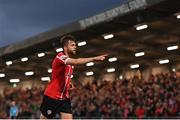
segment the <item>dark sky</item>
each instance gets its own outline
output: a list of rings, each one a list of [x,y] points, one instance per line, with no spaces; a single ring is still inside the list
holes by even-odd
[[[0,47],[1,47],[21,41],[29,37],[31,37],[54,28],[62,25],[65,24],[92,16],[110,9],[120,5],[128,0],[0,0]]]

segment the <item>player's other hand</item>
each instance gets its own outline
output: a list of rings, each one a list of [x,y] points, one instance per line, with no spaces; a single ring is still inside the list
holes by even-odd
[[[106,57],[107,56],[109,55],[107,54],[103,54],[105,55],[96,56],[94,59],[97,61],[103,61]]]

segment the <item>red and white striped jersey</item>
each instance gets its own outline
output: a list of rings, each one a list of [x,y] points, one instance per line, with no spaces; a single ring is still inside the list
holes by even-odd
[[[46,88],[44,94],[45,95],[55,99],[65,99],[69,98],[69,94],[70,84],[71,77],[73,70],[71,65],[66,65],[66,63],[69,58],[70,57],[68,57],[62,52],[60,52],[54,59],[52,65],[52,78],[50,82]]]

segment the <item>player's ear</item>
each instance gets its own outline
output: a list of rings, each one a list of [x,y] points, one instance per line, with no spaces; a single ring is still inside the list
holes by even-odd
[[[67,50],[67,45],[64,45],[63,50]]]

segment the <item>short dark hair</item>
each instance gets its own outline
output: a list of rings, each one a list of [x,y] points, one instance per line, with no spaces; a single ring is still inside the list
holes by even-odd
[[[69,40],[76,42],[76,41],[75,37],[69,34],[65,35],[63,35],[60,40],[61,45],[62,47],[66,46]]]

